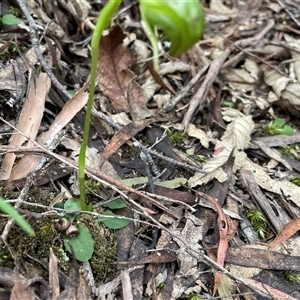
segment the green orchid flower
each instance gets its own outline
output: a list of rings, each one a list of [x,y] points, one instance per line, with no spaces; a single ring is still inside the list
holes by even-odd
[[[171,56],[178,57],[192,47],[201,37],[205,28],[204,15],[200,4],[198,0],[190,0],[186,1],[182,0],[140,0],[140,10],[144,26],[151,42],[153,48],[154,60],[154,64],[157,70],[158,68],[158,41],[156,31],[157,26],[163,29],[166,36],[171,42],[171,46],[169,52]]]

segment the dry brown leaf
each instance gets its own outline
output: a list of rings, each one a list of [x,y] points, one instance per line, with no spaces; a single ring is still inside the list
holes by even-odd
[[[265,68],[264,71],[264,79],[266,83],[267,84],[272,87],[273,90],[277,96],[278,97],[280,97],[282,92],[286,87],[290,80],[290,79],[277,72],[276,70],[272,69]]]
[[[57,259],[51,248],[50,247],[49,264],[49,287],[50,295],[49,299],[54,300],[56,300],[58,297],[60,293],[60,291],[58,269]]]
[[[239,151],[247,148],[250,141],[250,136],[254,126],[251,116],[242,116],[236,118],[228,125],[224,134],[220,141],[216,144],[215,148],[214,157],[203,166],[203,169],[209,173],[206,175],[197,173],[189,179],[189,186],[194,187],[194,186],[204,184],[215,178],[217,178],[219,182],[224,182],[227,178],[227,174],[223,171],[221,167],[227,162],[232,150],[235,161],[233,167],[234,172],[243,166],[247,156],[243,151]]]
[[[1,77],[0,86],[0,90],[3,90],[8,91],[12,94],[16,96],[16,94],[19,92],[15,89],[18,87],[17,84],[17,78],[15,78],[15,68],[12,63],[7,66],[0,68],[0,79]],[[17,65],[17,69],[18,73],[23,75],[28,69],[28,65],[34,65],[38,62],[35,52],[33,48],[31,48],[25,53],[24,57],[20,57],[16,59],[15,64]],[[40,46],[40,50],[43,54],[46,48],[45,46]]]
[[[294,66],[291,62],[290,69],[290,76],[289,78],[278,73],[276,70],[265,68],[264,69],[265,82],[270,86],[271,86],[277,97],[272,96],[271,92],[267,100],[271,103],[278,100],[283,99],[277,103],[288,109],[290,113],[297,116],[299,113],[297,110],[295,113],[295,108],[299,110],[300,102],[300,83],[297,81],[300,76],[299,71],[295,65],[299,65],[298,59],[300,56],[299,54],[292,54],[295,59]],[[294,79],[294,82],[290,82]]]
[[[239,68],[231,68],[225,69],[220,73],[228,80],[228,84],[233,90],[244,91],[252,91],[253,89],[253,84],[257,81],[258,77],[258,68],[257,64],[254,60],[250,59],[245,59],[245,62],[243,66]]]
[[[25,300],[29,300],[36,299],[37,296],[34,291],[34,287],[32,286],[28,286],[29,280],[22,280],[24,281],[19,281],[15,283],[12,289],[10,297],[10,300],[21,300],[19,299]]]
[[[110,31],[109,35],[102,37],[100,45],[100,54],[98,64],[99,75],[97,81],[100,89],[110,100],[114,108],[118,112],[124,111],[129,112],[129,105],[127,99],[128,88],[134,77],[134,73],[128,69],[131,65],[132,61],[132,56],[128,48],[123,47],[123,41],[126,36],[120,26],[114,26]],[[146,105],[147,101],[146,97],[141,95],[140,89],[137,89],[137,83],[132,84],[131,92],[138,105],[142,107]]]
[[[246,159],[243,168],[252,171],[253,174],[258,185],[264,189],[277,194],[282,195],[282,193],[291,200],[298,206],[300,207],[300,187],[294,184],[287,180],[282,180],[280,181],[272,179],[262,167],[248,159]]]
[[[157,83],[163,88],[168,91],[173,95],[175,95],[175,91],[174,90],[170,85],[165,83],[160,75],[155,69],[153,65],[152,61],[148,61],[148,64],[149,70],[151,74]]]
[[[228,241],[227,237],[228,233],[228,225],[227,218],[221,206],[218,201],[214,198],[201,192],[197,191],[195,191],[196,193],[212,203],[216,208],[218,214],[217,225],[218,223],[219,235],[219,243],[217,253],[217,263],[221,266],[223,267],[228,247]],[[214,275],[214,284],[213,295],[215,295],[221,283],[222,278],[222,274],[215,272]]]
[[[44,110],[44,106],[45,100],[50,88],[51,84],[49,77],[46,73],[41,73],[36,77],[32,77],[28,98],[23,106],[18,122],[17,129],[21,131],[25,136],[18,134],[13,134],[10,141],[10,146],[20,146],[26,141],[28,136],[31,140],[35,140],[43,116]],[[2,165],[0,175],[0,180],[7,180],[11,176],[13,164],[14,164],[16,156],[13,152],[5,155]],[[32,146],[32,142],[28,142],[28,147]]]
[[[62,130],[83,107],[87,103],[88,95],[85,91],[86,87],[85,85],[84,87],[80,89],[74,97],[67,102],[61,111],[57,116],[47,132],[45,132],[38,137],[37,142],[42,145],[46,147],[53,141]],[[18,163],[13,170],[10,179],[12,181],[25,177],[28,173],[34,170],[41,160],[41,156],[33,155],[24,155]]]
[[[162,77],[168,74],[174,73],[177,72],[181,73],[184,72],[190,72],[191,67],[190,66],[190,65],[180,61],[176,61],[174,62],[162,63],[160,66],[159,75]],[[154,95],[157,90],[161,88],[159,84],[154,80],[152,76],[149,76],[145,82],[142,86],[146,94],[147,98],[147,99],[151,99]],[[165,80],[164,77],[163,80]],[[165,83],[168,84],[168,82]]]
[[[73,43],[71,39],[69,38],[60,25],[59,25],[50,18],[47,14],[45,10],[40,3],[37,2],[33,0],[26,0],[26,4],[31,12],[35,14],[34,15],[46,25],[47,23],[47,34],[51,33],[54,36],[59,39],[60,42],[64,44],[67,43]]]
[[[144,91],[140,85],[136,82],[134,81],[129,84],[128,93],[128,102],[129,106],[130,114],[133,120],[136,121],[143,120],[150,117],[152,115],[151,114],[148,109],[145,105],[139,105],[139,99],[146,99],[146,95]]]
[[[297,300],[297,299],[285,293],[266,284],[252,279],[245,279],[246,283],[247,282],[264,293],[268,293],[268,295],[272,297],[272,299],[291,300]]]
[[[148,119],[150,120],[134,121],[125,126],[118,132],[114,135],[110,141],[106,146],[102,154],[101,159],[100,166],[114,153],[125,143],[131,138],[135,136],[136,134],[154,121],[154,119]]]
[[[283,91],[281,95],[282,98],[288,100],[288,102],[292,105],[296,105],[296,106],[300,105],[300,83],[296,82],[298,83],[289,83]]]
[[[214,0],[210,1],[210,9],[213,11],[218,12],[224,14],[232,14],[233,12],[233,10],[232,10],[227,6],[218,0]]]
[[[298,49],[300,48],[300,44],[298,39],[295,39],[289,35],[285,34],[284,37],[287,43],[291,48],[288,48],[287,49],[290,53],[292,57],[292,66],[293,70],[292,71],[290,67],[290,72],[293,71],[295,76],[291,76],[294,78],[299,82],[300,82],[300,55],[298,51],[295,51],[291,49],[292,48]]]
[[[296,233],[300,228],[300,218],[296,218],[287,223],[281,230],[273,241],[267,244],[265,245],[269,247],[274,247],[284,242]]]

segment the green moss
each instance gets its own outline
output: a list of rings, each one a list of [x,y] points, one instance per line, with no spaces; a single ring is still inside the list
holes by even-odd
[[[299,283],[300,281],[300,273],[293,272],[291,271],[287,271],[285,274],[286,278],[290,281],[297,283]]]
[[[182,142],[185,136],[186,135],[181,132],[177,132],[179,131],[171,130],[169,127],[166,131],[167,134],[171,140],[174,145],[179,143]]]
[[[265,237],[267,225],[267,222],[264,216],[260,211],[256,209],[251,209],[253,210],[249,210],[246,212],[246,216],[252,225],[254,229],[263,240]]]
[[[115,263],[116,259],[116,242],[115,231],[109,229],[95,220],[92,216],[86,215],[82,217],[82,222],[86,224],[94,238],[95,246],[95,250],[91,259],[90,260],[90,264],[93,271],[94,277],[96,281],[105,282],[109,281],[115,277],[117,271]]]
[[[70,259],[69,254],[65,251],[63,243],[62,232],[55,229],[55,224],[58,217],[53,216],[51,217],[44,217],[40,219],[28,218],[27,220],[33,228],[36,234],[34,237],[29,237],[17,226],[13,226],[8,236],[7,243],[9,250],[5,245],[0,252],[0,265],[11,268],[14,268],[14,260],[11,255],[12,252],[22,261],[28,260],[28,255],[33,257],[38,260],[43,259],[48,260],[51,247],[58,260],[58,264],[61,269],[67,273],[70,266]],[[83,214],[79,221],[88,227],[94,239],[95,245],[95,251],[90,261],[94,276],[96,281],[106,282],[115,277],[117,269],[115,265],[116,251],[116,244],[115,231],[110,230],[100,223],[90,215]],[[55,195],[52,191],[46,189],[36,188],[32,188],[25,201],[47,205],[51,202]],[[19,192],[8,192],[1,195],[7,199],[14,199],[18,197]],[[32,206],[26,206],[25,204],[21,207],[33,212],[44,212],[44,209]],[[0,221],[0,230],[2,231],[8,219],[2,218]]]
[[[97,194],[97,192],[98,194],[101,187],[101,183],[94,180],[89,179],[91,180],[86,180],[85,183],[85,188],[86,194],[93,193]]]

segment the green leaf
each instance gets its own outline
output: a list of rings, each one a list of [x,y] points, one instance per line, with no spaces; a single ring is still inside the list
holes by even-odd
[[[277,118],[273,121],[272,122],[273,126],[279,128],[283,127],[286,122],[284,119],[280,118]]]
[[[94,211],[93,206],[92,202],[91,204],[90,202],[86,207],[86,211],[91,212],[93,212]]]
[[[103,206],[110,208],[111,209],[120,209],[128,206],[126,204],[122,199],[117,199],[115,200],[114,200],[110,202]]]
[[[21,20],[12,14],[7,14],[2,17],[2,23],[6,25],[16,25],[20,23],[21,21]]]
[[[33,236],[35,235],[34,231],[30,225],[14,208],[1,197],[0,198],[0,210],[12,217],[16,223],[17,224],[18,224],[21,229],[25,231],[28,235]]]
[[[289,136],[293,136],[293,132],[294,133],[292,128],[288,125],[284,125],[283,128],[279,129],[277,129],[277,132],[280,134]]]
[[[205,27],[204,20],[204,15],[199,0],[191,0],[187,1],[179,0],[151,0],[153,1],[145,0],[140,0],[140,9],[143,22],[149,36],[153,49],[155,67],[158,68],[158,51],[156,29],[157,26],[163,29],[166,35],[171,42],[170,55],[178,57],[192,47],[202,36]]]
[[[101,223],[102,223],[111,229],[119,229],[129,225],[130,221],[131,220],[126,219],[114,218],[111,217],[116,216],[113,212],[109,211],[105,211],[105,212],[101,214],[105,216],[110,216],[110,218],[102,217],[101,217],[97,220]]]
[[[89,230],[86,226],[82,224],[78,224],[77,227],[79,231],[79,233],[76,237],[72,238],[70,238],[66,236],[64,236],[64,245],[68,252],[72,253],[71,248],[72,246],[74,253],[74,254],[77,260],[83,262],[87,262],[91,258],[94,251],[94,240]]]
[[[76,93],[76,91],[72,89],[71,89],[67,91],[71,94],[70,95],[74,97]]]
[[[65,210],[76,211],[81,211],[81,204],[79,199],[73,198],[69,198],[64,204],[64,208]]]

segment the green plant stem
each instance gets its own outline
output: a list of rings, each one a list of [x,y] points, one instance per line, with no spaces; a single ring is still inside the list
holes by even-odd
[[[83,139],[80,150],[78,168],[79,166],[79,176],[80,194],[81,210],[84,211],[87,209],[85,198],[85,171],[86,151],[88,142],[89,134],[91,119],[91,113],[92,109],[95,90],[95,86],[97,74],[97,68],[99,53],[99,47],[100,41],[103,31],[110,23],[116,11],[122,0],[110,0],[102,10],[99,15],[94,32],[92,37],[91,46],[92,59],[91,68],[91,73],[89,89],[89,96],[88,100],[84,126]]]

